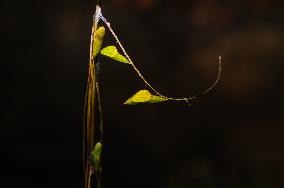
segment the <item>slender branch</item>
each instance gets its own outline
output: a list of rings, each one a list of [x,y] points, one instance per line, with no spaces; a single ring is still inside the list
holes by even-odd
[[[221,76],[222,62],[222,58],[223,57],[219,56],[219,60],[218,65],[219,63],[218,69],[218,73],[217,77],[215,81],[209,88],[202,92],[192,97],[188,98],[188,100],[196,99],[197,98],[207,93],[216,87],[216,86],[220,80]]]
[[[101,140],[100,138],[102,145],[103,143],[103,134],[104,136],[103,129],[104,131],[103,126],[103,119],[102,104],[101,99],[99,86],[99,82],[97,80],[96,84],[97,96],[98,100],[98,104],[100,119],[100,128],[99,126],[100,132],[100,136]]]
[[[100,119],[100,123],[99,127],[100,133],[100,141],[103,145],[103,136],[104,134],[103,129],[104,131],[103,126],[103,116],[102,105],[99,86],[99,82],[97,79],[96,86],[97,95],[98,103],[98,107]],[[95,174],[98,188],[101,188],[102,184],[102,171],[103,170],[99,169],[94,171]],[[99,154],[102,155],[102,154],[103,153]],[[103,157],[101,156],[100,156],[101,158]]]
[[[199,94],[195,95],[191,97],[178,98],[168,97],[162,94],[155,89],[145,78],[141,73],[138,68],[137,68],[124,48],[115,32],[113,30],[109,22],[105,19],[101,13],[100,18],[104,23],[105,23],[115,39],[123,53],[126,57],[131,65],[138,75],[143,81],[153,92],[161,97],[162,97],[169,100],[184,101],[189,102],[189,100],[195,99],[207,93],[213,89],[216,86],[220,79],[221,73],[221,66],[222,62],[221,60],[221,56],[219,56],[219,61],[218,74],[216,79],[214,83],[207,89]]]
[[[105,23],[112,34],[119,46],[128,60],[130,64],[134,69],[138,75],[144,82],[148,87],[152,89],[152,91],[153,91],[158,95],[164,97],[164,96],[151,86],[151,85],[144,77],[139,70],[135,65],[128,54],[127,53],[120,41],[116,34],[113,30],[112,27],[111,27],[109,22],[101,15],[101,18],[103,21]]]

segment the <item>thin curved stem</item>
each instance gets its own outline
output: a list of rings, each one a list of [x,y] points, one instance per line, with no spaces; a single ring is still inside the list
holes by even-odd
[[[159,92],[148,82],[135,65],[121,43],[118,37],[110,25],[110,22],[107,21],[100,12],[100,19],[105,23],[115,39],[123,53],[126,57],[128,60],[130,64],[138,75],[149,88],[157,95],[161,97],[169,100],[182,101],[189,102],[189,100],[192,100],[197,98],[207,93],[213,89],[216,86],[220,79],[221,75],[221,65],[222,63],[221,56],[219,56],[219,60],[218,75],[216,79],[212,85],[209,88],[202,92],[198,94],[191,97],[178,98],[168,97],[164,95]]]
[[[218,68],[218,72],[217,77],[213,84],[207,89],[202,92],[199,93],[191,97],[185,98],[168,98],[166,99],[175,100],[183,100],[189,102],[187,101],[191,100],[201,97],[201,96],[206,94],[216,87],[216,86],[220,80],[221,76],[222,68],[222,59],[220,55],[219,57]]]
[[[150,83],[146,80],[139,70],[135,65],[128,54],[127,53],[120,41],[116,34],[113,30],[112,27],[111,27],[109,22],[101,15],[101,20],[105,23],[115,39],[121,49],[128,60],[130,64],[131,65],[138,75],[144,82],[148,87],[158,95],[164,97],[162,94],[152,87]]]
[[[220,80],[221,76],[222,68],[222,58],[223,57],[219,56],[219,60],[218,65],[219,63],[218,68],[218,73],[217,77],[215,81],[209,88],[202,92],[192,97],[188,98],[188,100],[196,99],[197,98],[207,93],[216,87],[216,86]]]

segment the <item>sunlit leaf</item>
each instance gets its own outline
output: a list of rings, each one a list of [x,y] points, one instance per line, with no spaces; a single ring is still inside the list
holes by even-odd
[[[130,105],[134,105],[144,103],[154,103],[163,102],[169,99],[164,98],[159,96],[153,95],[147,90],[141,90],[139,91],[127,100],[124,104]]]
[[[146,102],[151,103],[157,103],[167,101],[168,99],[163,97],[157,96],[151,96],[151,98]]]
[[[108,46],[106,47],[101,50],[101,54],[108,57],[112,59],[120,62],[129,64],[129,62],[126,57],[125,57],[118,52],[116,47],[114,46]]]
[[[152,96],[150,92],[147,90],[141,90],[139,91],[127,100],[124,104],[133,105],[140,103],[144,103],[150,100],[151,96]]]
[[[102,27],[99,27],[95,33],[94,35],[93,48],[92,50],[93,54],[92,53],[94,59],[98,54],[101,48],[103,42],[103,38],[105,34],[105,29],[102,25]]]
[[[94,165],[96,169],[99,169],[100,168],[101,154],[102,148],[102,144],[101,142],[97,142],[92,152],[91,152]]]

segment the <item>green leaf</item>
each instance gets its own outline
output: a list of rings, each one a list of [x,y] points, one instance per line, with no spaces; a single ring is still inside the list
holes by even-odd
[[[157,103],[167,101],[168,99],[163,97],[157,96],[151,96],[150,100],[146,102],[151,103]]]
[[[108,57],[112,59],[123,63],[130,64],[126,57],[125,57],[118,52],[116,47],[114,46],[108,46],[106,47],[101,50],[101,54]]]
[[[141,90],[139,91],[126,101],[124,104],[133,105],[140,103],[144,103],[150,100],[151,96],[152,96],[150,92],[147,90]]]
[[[102,25],[102,27],[99,27],[95,33],[94,36],[92,51],[94,53],[92,54],[93,56],[94,59],[98,54],[99,53],[103,42],[103,38],[105,34],[105,29]]]
[[[167,100],[169,100],[165,98],[160,96],[153,95],[147,90],[141,90],[139,91],[127,100],[124,104],[130,105],[134,105],[144,103],[154,103],[163,102]]]
[[[92,152],[91,151],[93,163],[95,167],[96,170],[99,170],[100,168],[101,155],[102,149],[102,144],[101,142],[97,142]]]

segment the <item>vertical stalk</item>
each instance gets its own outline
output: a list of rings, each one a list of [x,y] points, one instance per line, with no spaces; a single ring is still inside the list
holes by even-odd
[[[98,20],[97,15],[98,16],[97,12],[101,10],[100,6],[98,4],[96,7],[96,12],[95,16],[93,20],[92,30],[90,40],[90,49],[89,64],[88,79],[85,98],[83,124],[83,155],[84,177],[84,188],[91,188],[94,179],[92,174],[97,173],[94,166],[90,161],[90,154],[94,147],[95,143],[95,133],[96,105],[96,101],[99,101],[100,121],[102,121],[101,116],[102,116],[100,100],[96,98],[101,96],[96,94],[99,92],[98,86],[98,82],[96,76],[96,70],[97,58],[93,56],[94,36],[98,26]],[[98,187],[101,187],[100,179],[96,178],[97,183]],[[99,136],[102,137],[102,130]],[[102,123],[100,123],[100,127],[102,127]]]

